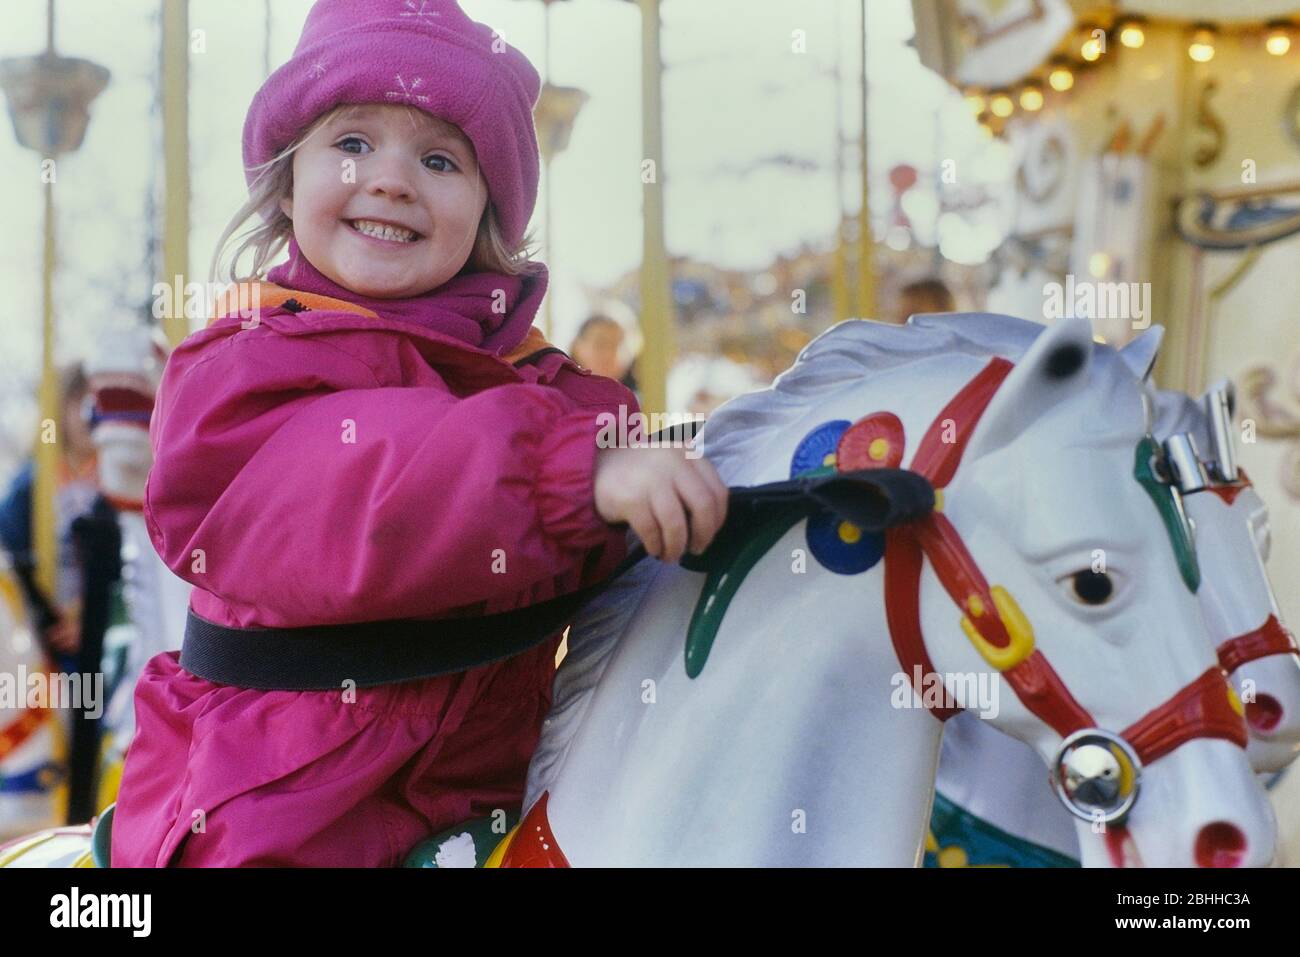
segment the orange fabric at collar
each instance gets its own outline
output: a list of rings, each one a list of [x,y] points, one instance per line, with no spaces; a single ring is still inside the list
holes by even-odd
[[[210,326],[219,320],[238,312],[241,306],[247,308],[255,302],[258,307],[274,308],[292,300],[309,310],[347,312],[371,318],[380,318],[375,312],[346,300],[285,288],[269,282],[244,282],[228,286],[217,299],[213,313],[206,325]],[[512,363],[535,352],[552,346],[536,326],[532,326],[519,345],[500,357],[504,361]]]

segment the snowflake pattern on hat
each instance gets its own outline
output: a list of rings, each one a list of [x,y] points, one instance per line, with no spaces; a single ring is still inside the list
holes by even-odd
[[[415,94],[415,90],[423,83],[423,77],[413,77],[409,87],[399,73],[395,78],[402,90],[390,90],[385,95],[390,99],[399,100],[409,104],[417,102],[426,103],[430,101],[428,96]]]
[[[404,4],[407,10],[399,13],[399,17],[412,17],[421,18],[426,17],[435,18],[440,16],[439,12],[426,10],[428,4],[428,0],[422,0],[417,10],[414,0],[405,0]]]

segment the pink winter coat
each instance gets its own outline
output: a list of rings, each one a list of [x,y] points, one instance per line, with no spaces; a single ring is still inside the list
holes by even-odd
[[[195,585],[190,607],[201,617],[235,627],[293,626],[504,611],[563,594],[605,578],[625,555],[625,531],[604,522],[594,510],[592,484],[598,412],[638,408],[632,392],[553,351],[517,368],[506,358],[410,323],[327,308],[294,313],[266,302],[257,326],[243,329],[237,316],[217,321],[180,344],[167,365],[151,428],[156,455],[144,505],[154,543],[169,568]],[[549,704],[558,634],[527,653],[457,674],[356,691],[352,704],[339,692],[267,692],[213,684],[180,669],[175,652],[152,658],[136,686],[137,733],[129,749],[114,819],[112,866],[215,865],[396,865],[424,836],[467,819],[520,805],[525,774]],[[545,345],[533,331],[526,346]]]

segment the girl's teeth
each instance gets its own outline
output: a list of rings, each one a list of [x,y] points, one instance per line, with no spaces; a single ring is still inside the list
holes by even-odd
[[[353,221],[351,225],[357,231],[372,237],[391,241],[408,242],[414,241],[416,235],[408,230],[369,221]]]

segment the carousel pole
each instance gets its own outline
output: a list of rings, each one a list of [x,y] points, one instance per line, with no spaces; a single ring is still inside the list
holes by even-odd
[[[674,350],[674,334],[668,257],[666,252],[663,196],[664,180],[662,141],[662,66],[660,54],[660,29],[659,0],[638,0],[642,16],[642,86],[643,160],[651,162],[654,173],[649,182],[643,174],[643,255],[640,279],[641,321],[644,343],[640,373],[642,410],[648,412],[666,412],[666,382]]]
[[[832,284],[833,322],[838,323],[848,318],[850,310],[847,265],[843,188],[844,168],[843,156],[844,138],[842,115],[842,103],[843,99],[841,67],[842,52],[841,31],[842,4],[837,1],[834,8],[835,24],[834,34],[835,50],[833,74],[835,88],[834,163],[835,238],[833,259]]]
[[[861,199],[859,243],[858,314],[861,318],[876,318],[876,282],[874,266],[874,256],[870,218],[868,109],[867,5],[866,0],[860,0],[861,92],[862,106],[861,161]]]
[[[161,51],[164,178],[162,281],[170,286],[180,275],[182,291],[188,270],[189,208],[188,103],[188,60],[189,36],[188,0],[160,0],[162,8],[162,47]],[[162,320],[166,337],[174,348],[189,334],[182,295],[174,296],[172,312]]]
[[[566,149],[577,117],[587,98],[586,94],[578,88],[557,86],[550,81],[551,66],[550,7],[555,0],[543,0],[543,81],[534,111],[534,118],[541,160],[542,182],[543,250],[552,278],[556,275],[553,236],[552,168],[555,157]],[[549,288],[543,300],[541,330],[548,340],[554,332],[552,305],[554,296]]]
[[[38,395],[42,436],[35,447],[33,497],[33,549],[36,584],[44,594],[53,598],[56,594],[57,544],[55,502],[58,483],[59,457],[57,441],[58,433],[63,427],[61,420],[59,388],[54,352],[56,328],[53,300],[53,277],[56,266],[55,217],[52,181],[44,183],[43,200],[42,338],[41,377]],[[54,422],[54,441],[47,441],[47,427]]]
[[[89,119],[89,103],[106,87],[110,73],[104,68],[84,60],[59,56],[55,49],[55,0],[46,0],[46,50],[40,55],[0,60],[0,79],[19,144],[40,154],[43,191],[43,238],[41,375],[38,391],[39,417],[38,439],[35,445],[32,502],[32,547],[35,558],[31,581],[41,599],[52,600],[56,597],[57,553],[55,496],[59,481],[59,433],[63,426],[56,361],[57,323],[54,301],[54,276],[57,265],[54,195],[57,158],[80,147]]]
[[[44,629],[60,618],[55,497],[59,482],[59,431],[64,425],[55,363],[57,320],[54,304],[54,277],[57,264],[53,186],[57,178],[57,158],[79,149],[88,126],[90,102],[107,86],[110,71],[86,60],[59,56],[55,49],[55,0],[47,0],[46,51],[41,55],[0,60],[0,82],[9,106],[19,144],[40,154],[43,189],[42,370],[39,390],[40,434],[35,447],[32,498],[32,546],[35,561],[29,577],[18,570],[37,618],[34,622],[37,640],[44,645]],[[83,606],[81,663],[85,659],[86,610]]]
[[[55,229],[54,176],[45,176],[43,186],[42,345],[41,378],[38,395],[42,436],[35,446],[33,498],[33,552],[35,559],[35,577],[38,588],[47,596],[56,597],[57,545],[55,503],[59,470],[58,434],[65,424],[61,421],[59,387],[55,358],[56,325],[53,296],[53,278],[57,263]],[[47,0],[47,56],[54,58],[54,0]],[[46,441],[48,423],[54,423],[54,441]]]
[[[544,234],[543,239],[548,267],[554,270],[554,255],[552,241],[552,168],[550,151],[546,150],[542,154],[544,201]],[[543,12],[543,84],[549,84],[551,79],[550,53],[551,49],[550,28],[551,24],[550,15],[551,0],[542,0]],[[548,341],[554,328],[552,306],[554,297],[548,289],[543,303],[542,333]]]
[[[264,27],[263,50],[263,78],[268,77],[272,71],[272,46],[271,42],[272,28],[272,17],[271,0],[264,0]]]

